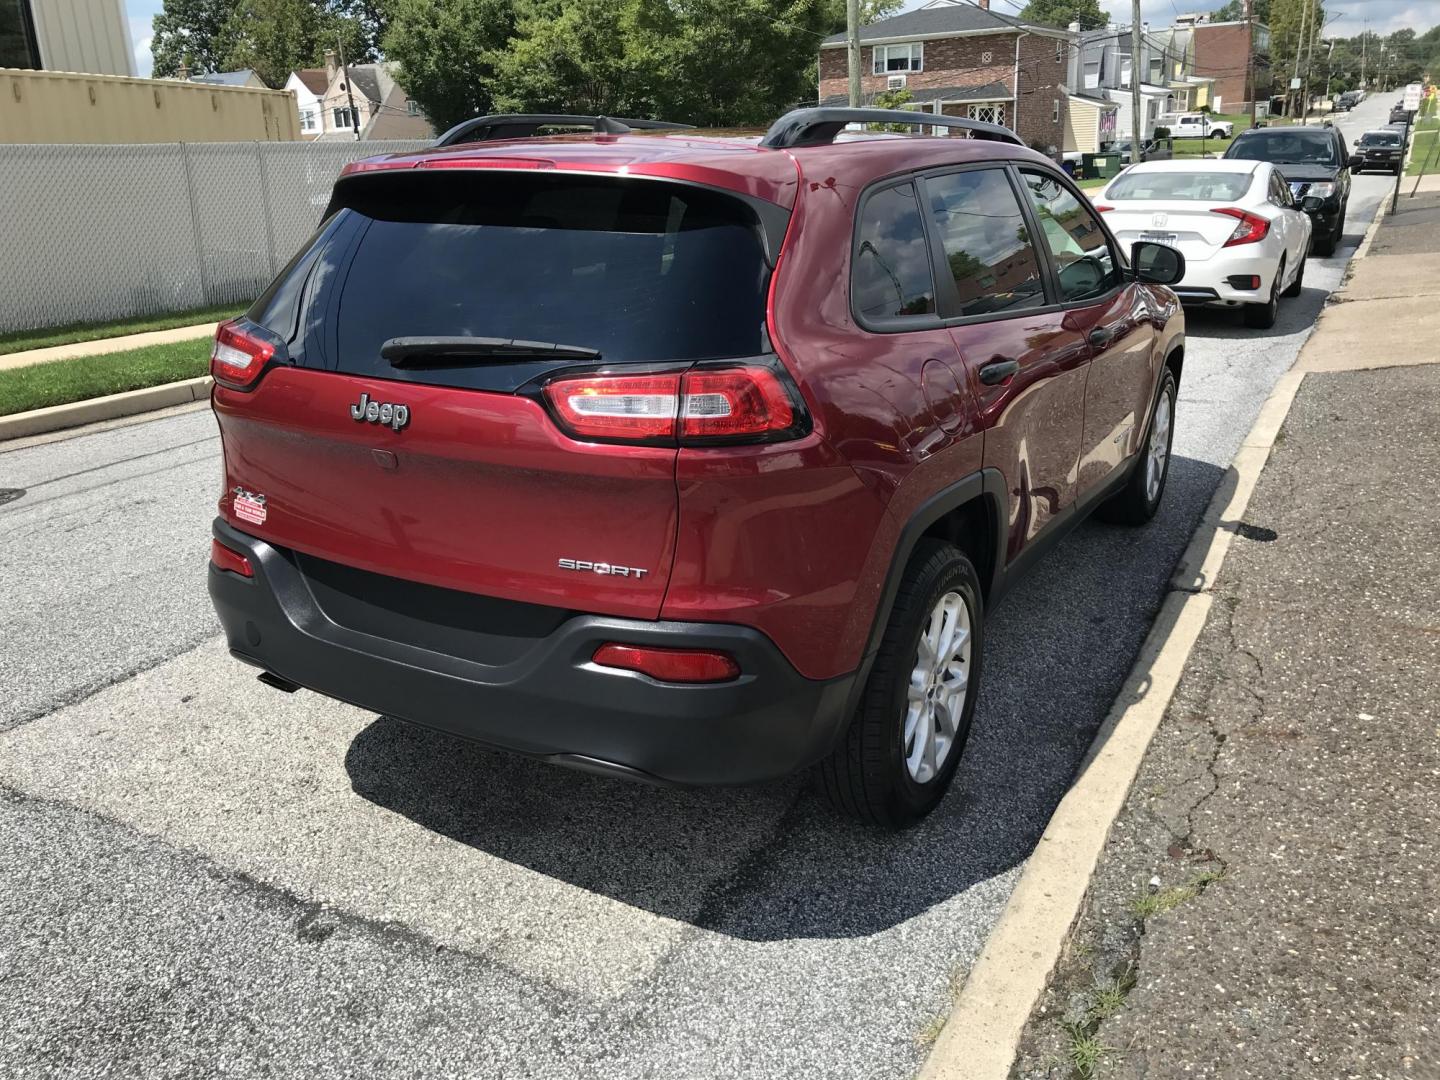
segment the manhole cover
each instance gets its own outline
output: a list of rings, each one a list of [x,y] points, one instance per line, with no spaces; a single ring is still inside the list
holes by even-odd
[[[16,488],[0,488],[0,506],[16,501],[26,493],[26,489]]]

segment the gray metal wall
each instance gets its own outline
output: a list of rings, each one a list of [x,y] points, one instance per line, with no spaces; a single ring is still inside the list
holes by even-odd
[[[318,223],[341,167],[356,158],[422,149],[426,142],[356,142],[87,145],[33,144],[0,147],[0,332],[155,314],[232,303],[239,307],[254,299],[300,247]]]

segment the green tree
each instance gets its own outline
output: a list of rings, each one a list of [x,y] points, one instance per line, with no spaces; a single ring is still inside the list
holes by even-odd
[[[1227,22],[1240,21],[1245,18],[1245,6],[1242,0],[1230,0],[1225,5],[1211,12],[1211,20],[1217,22]],[[1254,18],[1261,23],[1268,23],[1270,15],[1270,0],[1252,0],[1252,7]]]
[[[867,25],[896,14],[903,6],[905,0],[860,0],[860,25]],[[843,31],[847,24],[847,0],[827,0],[825,7],[825,23],[824,28],[826,35]]]
[[[221,60],[226,48],[224,29],[235,9],[237,0],[165,0],[161,12],[155,16],[152,26],[153,75],[157,77],[176,77],[183,63],[192,73],[209,73],[222,69]]]
[[[395,76],[410,98],[416,102],[438,132],[473,116],[490,112],[495,61],[515,30],[516,12],[514,0],[392,0],[388,5],[389,24],[382,42],[385,56],[399,65]]]
[[[347,44],[347,60],[370,62],[381,58],[383,37],[388,28],[389,0],[329,0],[329,9],[335,15],[358,24],[360,40],[354,58],[349,53]]]
[[[293,69],[319,66],[327,49],[340,49],[348,63],[365,62],[368,53],[363,29],[358,20],[346,17],[313,0],[235,0],[236,7],[221,33],[226,45],[220,60],[227,71],[250,68],[271,88],[282,87]]]
[[[647,117],[654,109],[653,83],[656,73],[634,49],[638,4],[633,0],[568,0],[562,3],[531,4],[522,9],[510,44],[495,57],[492,90],[494,108],[504,111],[527,111]]]
[[[655,98],[661,116],[706,126],[765,125],[796,102],[814,99],[813,73],[818,44],[826,29],[826,0],[689,0],[682,5],[659,0],[643,0],[636,26],[636,52],[654,58]]]
[[[1097,0],[1030,0],[1019,14],[1022,21],[1065,29],[1073,22],[1078,22],[1083,30],[1093,29],[1105,26],[1109,19],[1101,9]]]

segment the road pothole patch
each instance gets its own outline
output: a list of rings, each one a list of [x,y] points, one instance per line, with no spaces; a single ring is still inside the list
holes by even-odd
[[[0,506],[14,502],[22,497],[26,494],[26,489],[22,488],[6,488],[0,487]]]

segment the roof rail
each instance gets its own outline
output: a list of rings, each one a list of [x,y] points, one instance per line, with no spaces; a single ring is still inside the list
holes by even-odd
[[[459,123],[438,137],[434,145],[438,147],[465,143],[529,137],[542,127],[589,127],[598,132],[618,135],[639,129],[693,129],[692,125],[653,120],[609,118],[602,116],[561,114],[497,114],[478,117]]]
[[[759,145],[779,149],[830,144],[847,125],[853,123],[873,123],[952,127],[969,131],[970,137],[1011,143],[1023,147],[1023,141],[1011,130],[1001,126],[972,119],[900,109],[833,107],[817,107],[792,110],[774,122]]]

